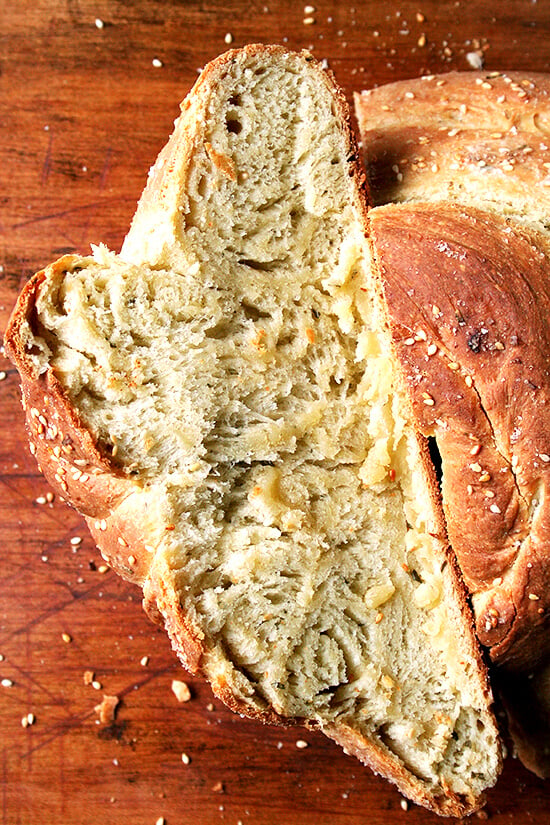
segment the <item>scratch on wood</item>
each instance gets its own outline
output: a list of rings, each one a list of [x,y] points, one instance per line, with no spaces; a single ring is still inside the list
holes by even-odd
[[[53,140],[53,134],[50,129],[48,136],[48,144],[44,161],[42,166],[41,177],[41,184],[44,185],[46,184],[51,170],[52,154]]]

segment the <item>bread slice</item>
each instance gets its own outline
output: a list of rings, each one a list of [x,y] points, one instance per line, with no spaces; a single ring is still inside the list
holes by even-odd
[[[6,348],[20,370],[29,431],[38,460],[51,484],[85,514],[100,550],[119,573],[143,586],[146,609],[163,622],[184,666],[208,679],[215,693],[234,710],[269,723],[299,722],[319,729],[393,782],[409,798],[442,814],[461,815],[475,809],[499,774],[501,757],[488,684],[462,586],[448,550],[434,479],[403,388],[366,235],[366,197],[344,97],[309,54],[294,54],[277,47],[251,46],[224,54],[205,69],[183,106],[173,135],[154,166],[120,256],[98,247],[92,257],[65,257],[35,276],[23,291],[6,335]]]
[[[513,738],[522,761],[540,776],[550,776],[550,423],[547,410],[550,403],[549,343],[550,293],[550,146],[544,134],[550,121],[550,77],[542,75],[455,73],[393,84],[356,96],[356,108],[375,203],[402,202],[371,210],[370,223],[398,348],[414,398],[415,414],[423,433],[436,439],[442,465],[442,492],[450,540],[473,598],[478,635],[498,667],[495,675],[509,713]],[[426,393],[435,400],[431,408],[422,403]]]

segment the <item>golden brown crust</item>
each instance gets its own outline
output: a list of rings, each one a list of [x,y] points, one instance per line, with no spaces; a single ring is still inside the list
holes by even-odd
[[[550,207],[550,78],[545,74],[509,72],[453,72],[389,84],[355,95],[355,106],[374,205],[413,200],[430,200],[459,202],[522,217],[529,223],[545,223]]]

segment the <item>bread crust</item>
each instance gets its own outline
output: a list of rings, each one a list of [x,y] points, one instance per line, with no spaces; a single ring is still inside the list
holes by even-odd
[[[355,94],[355,109],[361,135],[365,163],[374,204],[423,200],[457,202],[516,217],[529,224],[544,229],[550,209],[550,143],[548,136],[550,125],[550,76],[538,73],[501,72],[452,72],[397,82]]]

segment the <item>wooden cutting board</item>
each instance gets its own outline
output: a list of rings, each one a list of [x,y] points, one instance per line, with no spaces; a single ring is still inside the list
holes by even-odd
[[[103,564],[79,516],[51,494],[26,446],[17,376],[10,364],[0,359],[0,450],[2,575],[0,585],[0,792],[2,825],[88,825],[219,824],[236,825],[344,825],[437,822],[437,817],[405,803],[396,790],[320,736],[294,729],[268,729],[225,711],[206,686],[181,672],[164,634],[145,619],[137,590],[116,578]],[[307,48],[330,65],[347,94],[382,82],[452,69],[468,70],[477,58],[487,68],[550,71],[550,4],[533,0],[490,2],[376,2],[316,0],[311,7],[291,1],[117,0],[5,0],[0,3],[0,330],[3,334],[17,292],[33,272],[65,252],[87,252],[91,243],[103,242],[118,251],[149,169],[171,130],[179,105],[204,63],[229,47],[255,41],[284,43],[293,48]],[[544,823],[550,819],[550,788],[511,758],[481,817],[493,823]],[[114,721],[102,721],[96,709],[105,694],[119,698]],[[174,679],[188,682],[190,701],[179,702],[171,686]]]

